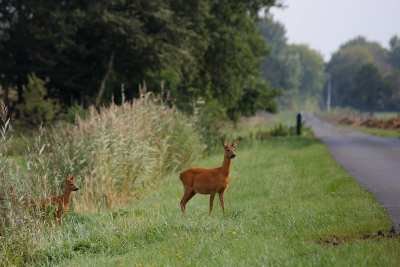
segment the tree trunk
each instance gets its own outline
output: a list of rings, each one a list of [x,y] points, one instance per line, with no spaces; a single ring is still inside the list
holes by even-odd
[[[114,59],[115,51],[116,50],[112,51],[109,61],[108,68],[105,74],[101,83],[97,98],[96,99],[95,105],[97,108],[99,107],[101,98],[104,93],[106,85],[106,82],[112,70]]]

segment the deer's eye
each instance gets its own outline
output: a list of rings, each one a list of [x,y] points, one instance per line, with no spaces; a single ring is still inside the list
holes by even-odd
[[[72,186],[73,186],[73,184],[69,184]]]
[[[227,152],[231,151],[229,150],[228,148]]]

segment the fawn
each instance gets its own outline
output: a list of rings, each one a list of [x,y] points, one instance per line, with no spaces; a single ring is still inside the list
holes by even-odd
[[[182,212],[185,214],[185,208],[186,204],[196,193],[205,194],[210,194],[210,215],[213,208],[213,203],[216,192],[218,193],[223,211],[226,215],[224,199],[224,193],[229,184],[229,177],[231,160],[236,157],[235,148],[239,142],[239,138],[230,146],[227,145],[227,141],[224,139],[222,144],[225,151],[223,165],[220,167],[212,169],[196,168],[190,168],[184,171],[180,175],[180,180],[182,181],[184,188],[184,195],[180,203]]]
[[[75,185],[75,180],[77,176],[77,174],[75,174],[71,179],[69,173],[66,178],[66,185],[64,190],[64,194],[59,196],[52,196],[51,198],[47,198],[46,201],[47,203],[56,202],[58,203],[58,208],[56,212],[54,214],[56,220],[59,226],[62,226],[62,223],[61,218],[65,212],[69,209],[69,203],[71,199],[71,193],[80,189]],[[42,208],[45,204],[44,199],[40,199],[40,204]],[[31,207],[36,208],[35,204],[31,199]]]

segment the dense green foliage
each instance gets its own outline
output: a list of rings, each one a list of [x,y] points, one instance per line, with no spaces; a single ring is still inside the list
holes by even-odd
[[[332,106],[351,107],[364,110],[399,110],[400,106],[400,71],[397,61],[399,47],[398,36],[393,36],[390,42],[390,51],[383,48],[377,42],[370,42],[362,37],[358,37],[349,41],[342,45],[327,64],[327,72],[331,73],[332,89]],[[366,92],[368,87],[359,88],[367,83],[361,85],[360,81],[356,82],[357,80],[356,76],[365,64],[374,64],[377,68],[379,75],[375,77],[379,80],[378,76],[383,76],[385,87],[391,87],[391,89],[387,88],[384,90],[392,93],[385,93],[379,99],[379,106],[370,102],[368,103],[363,100],[362,91]]]
[[[313,111],[319,109],[323,104],[322,93],[326,79],[324,74],[325,66],[322,55],[305,45],[287,44],[287,40],[285,36],[285,27],[278,22],[275,22],[271,16],[258,23],[259,28],[263,38],[269,46],[270,50],[270,55],[263,60],[261,68],[263,76],[266,80],[270,81],[272,85],[283,89],[283,94],[280,100],[280,104],[293,110],[302,111]]]
[[[19,104],[24,102],[23,85],[28,83],[27,75],[34,71],[39,78],[49,77],[47,98],[57,99],[65,106],[72,106],[76,99],[85,108],[92,104],[97,107],[101,104],[108,103],[113,95],[116,103],[122,103],[120,84],[125,83],[125,94],[128,100],[139,96],[138,85],[145,79],[150,91],[163,93],[164,98],[169,90],[169,100],[185,111],[192,112],[193,107],[189,104],[201,97],[209,108],[218,111],[208,115],[218,114],[218,118],[237,120],[240,114],[246,115],[253,114],[258,108],[276,112],[274,99],[279,92],[260,78],[259,65],[266,52],[265,44],[260,37],[256,25],[259,9],[275,5],[275,0],[218,1],[220,0],[194,1],[148,0],[84,1],[67,1],[53,0],[41,2],[30,0],[0,1],[0,84],[3,88],[4,101],[15,112],[15,101],[9,101],[9,91],[17,87]]]
[[[366,109],[370,111],[370,115],[373,116],[374,111],[384,106],[386,101],[391,94],[391,89],[389,85],[383,78],[377,67],[371,63],[363,64],[354,77],[354,81],[355,85],[353,91],[351,92],[354,99],[358,99],[358,101],[353,101],[359,105],[360,110]]]
[[[21,124],[26,124],[26,125],[35,127],[43,122],[45,125],[49,125],[55,118],[57,113],[59,112],[61,108],[59,104],[54,102],[52,99],[44,99],[46,95],[46,87],[45,87],[49,80],[43,80],[39,78],[33,73],[32,75],[28,75],[28,84],[23,86],[23,102],[17,105],[16,109],[19,114],[19,118],[17,122]]]

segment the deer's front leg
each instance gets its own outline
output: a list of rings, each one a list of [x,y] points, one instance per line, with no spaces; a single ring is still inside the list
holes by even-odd
[[[213,208],[213,203],[216,192],[210,192],[210,215],[211,213],[211,212]]]
[[[224,214],[226,214],[224,199],[224,194],[225,190],[221,192],[220,191],[219,196],[222,208]]]

